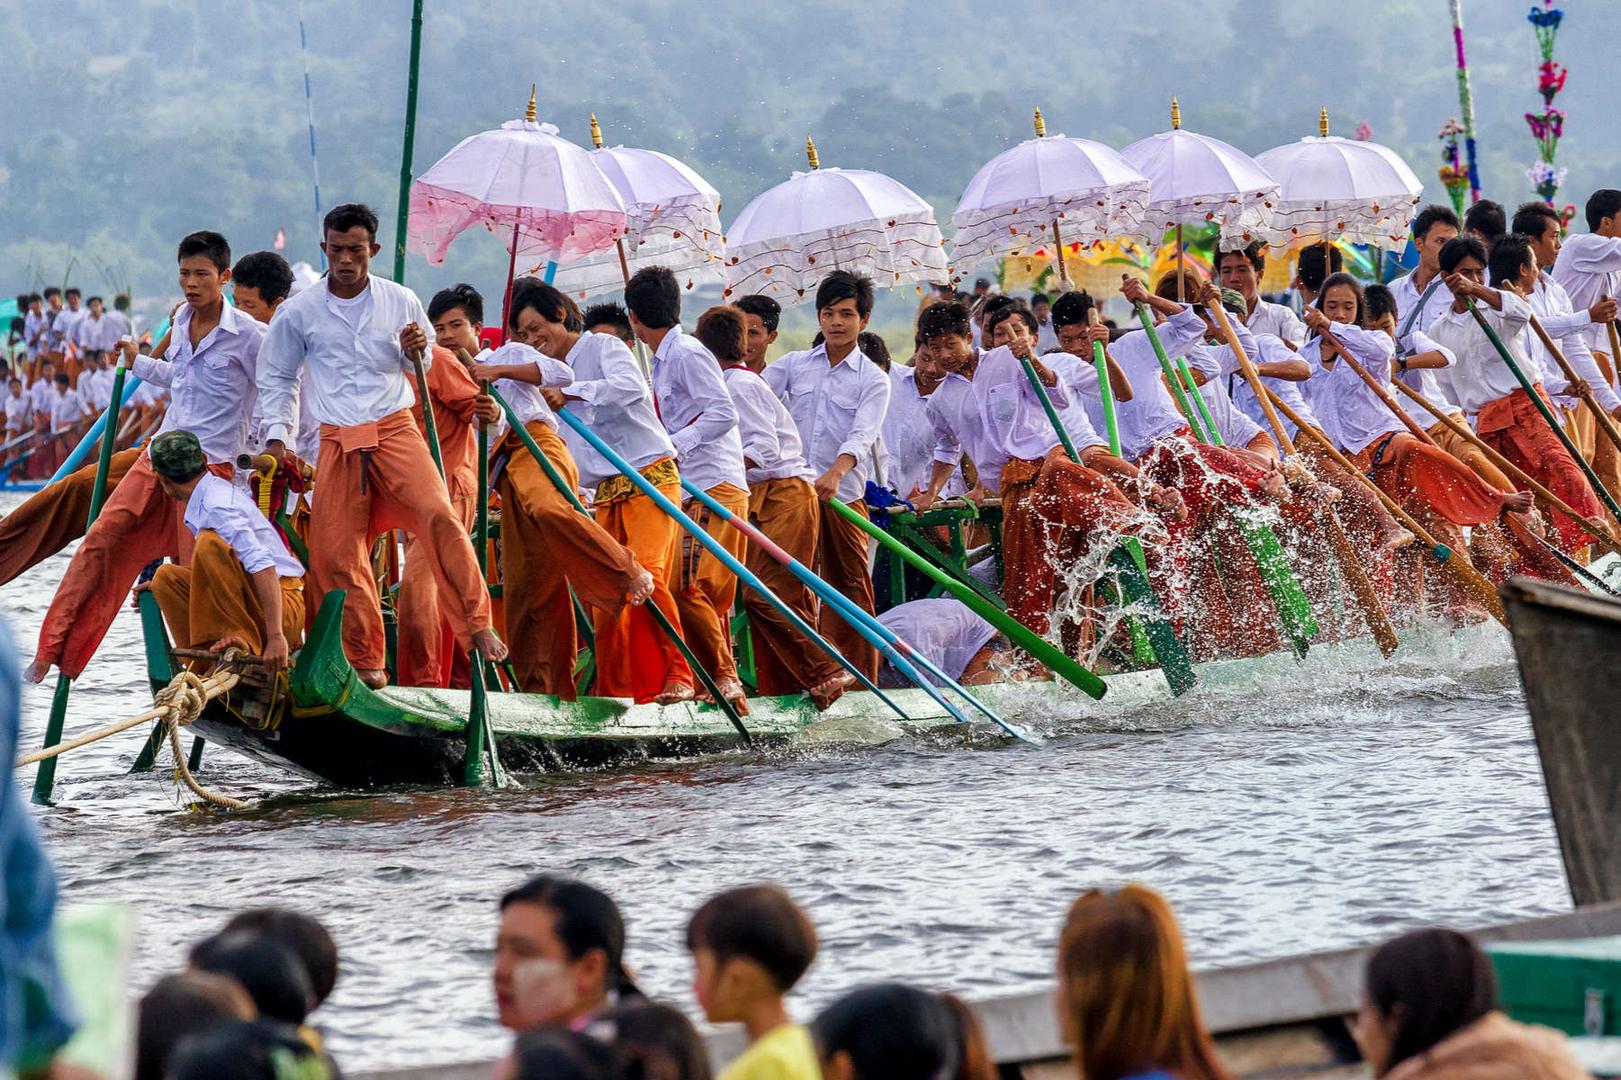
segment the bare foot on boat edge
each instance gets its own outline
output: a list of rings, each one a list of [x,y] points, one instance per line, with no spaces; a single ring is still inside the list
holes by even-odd
[[[486,660],[499,663],[507,659],[509,652],[508,647],[490,627],[477,632],[473,636],[473,646],[483,655]]]
[[[824,711],[842,697],[844,693],[854,685],[855,680],[851,675],[842,672],[806,690],[818,711]]]
[[[738,679],[730,677],[716,679],[716,684],[723,697],[740,716],[749,714],[747,694],[742,684]]]
[[[388,683],[388,672],[384,669],[357,669],[356,674],[367,687],[374,690],[384,688]]]
[[[654,699],[655,703],[662,706],[691,701],[695,695],[693,687],[681,681],[672,679],[665,684],[664,688]]]

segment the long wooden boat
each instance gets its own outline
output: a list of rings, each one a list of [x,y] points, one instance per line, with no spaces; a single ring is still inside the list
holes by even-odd
[[[342,593],[327,595],[281,694],[252,690],[213,701],[192,730],[210,742],[315,780],[347,787],[456,784],[462,774],[471,693],[465,690],[389,687],[374,691],[365,686],[347,660],[341,644]],[[723,712],[711,705],[692,703],[664,706],[589,696],[573,702],[542,694],[489,693],[489,713],[503,766],[514,772],[550,772],[623,760],[684,757],[737,749],[742,742]],[[934,733],[962,739],[997,737],[991,728],[967,730],[920,689],[887,691],[909,719],[902,721],[869,691],[848,692],[830,709],[818,713],[806,695],[752,698],[745,724],[758,744],[878,744],[911,734]],[[1172,698],[1162,673],[1156,669],[1107,676],[1107,696],[1097,702],[1061,682],[1012,682],[975,687],[973,692],[998,712],[1042,723],[1122,714]],[[1219,688],[1287,674],[1298,665],[1293,653],[1282,652],[1252,659],[1215,661],[1199,666],[1201,686]],[[142,605],[148,669],[154,689],[170,682],[175,668],[155,602]],[[1370,638],[1313,647],[1313,657],[1343,657],[1343,662],[1372,666],[1381,660]],[[1476,626],[1460,633],[1482,635],[1494,630]],[[1443,632],[1419,630],[1408,638]]]
[[[1621,900],[1621,662],[1621,602],[1608,597],[1515,577],[1502,590],[1571,893],[1578,906]]]

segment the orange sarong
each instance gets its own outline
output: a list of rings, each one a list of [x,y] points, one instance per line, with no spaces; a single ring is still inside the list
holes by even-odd
[[[228,637],[240,638],[254,655],[263,651],[264,610],[239,557],[215,531],[206,529],[199,533],[190,565],[164,564],[156,573],[150,585],[176,645],[185,648],[208,648]],[[305,617],[303,578],[281,578],[281,628],[291,651],[302,645]]]
[[[754,643],[755,674],[758,693],[765,696],[794,693],[822,685],[843,670],[829,654],[803,634],[754,589],[744,591],[743,601]],[[814,567],[820,539],[820,521],[823,511],[812,484],[796,476],[762,481],[750,488],[749,519],[770,539],[801,564]],[[817,625],[817,599],[808,587],[757,545],[749,545],[746,566],[789,608],[811,628]]]
[[[692,537],[683,533],[681,581],[675,596],[681,615],[682,633],[698,662],[719,682],[738,678],[729,625],[739,583],[735,574]],[[694,498],[684,508],[688,515],[739,562],[743,562],[747,544],[745,535]],[[706,493],[738,517],[746,519],[749,512],[749,491],[724,482]]]
[[[84,535],[99,461],[93,460],[60,481],[37,492],[0,521],[0,585],[7,583],[38,563],[64,549],[68,544]],[[116,453],[112,456],[106,486],[110,496],[142,453],[137,448]]]
[[[1582,515],[1602,520],[1606,511],[1581,468],[1565,448],[1524,390],[1519,389],[1488,404],[1477,415],[1476,429],[1481,439],[1512,463],[1537,480]],[[1562,549],[1571,554],[1595,539],[1580,525],[1561,513],[1547,514]]]

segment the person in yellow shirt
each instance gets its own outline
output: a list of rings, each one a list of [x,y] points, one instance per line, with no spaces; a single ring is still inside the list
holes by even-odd
[[[783,1000],[816,958],[816,934],[809,920],[783,889],[767,883],[728,890],[711,898],[694,913],[687,930],[687,944],[695,965],[694,990],[709,1022],[742,1022],[749,1044],[746,1050],[720,1073],[719,1080],[820,1080],[821,1074],[809,1030],[790,1020]]]

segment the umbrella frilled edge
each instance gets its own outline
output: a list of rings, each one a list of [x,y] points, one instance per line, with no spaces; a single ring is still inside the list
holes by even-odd
[[[1009,255],[1026,255],[1053,242],[1053,222],[1059,225],[1060,237],[1065,245],[1078,243],[1089,246],[1114,237],[1133,235],[1140,230],[1150,197],[1150,186],[1145,180],[1077,194],[984,208],[953,215],[952,265],[960,267]]]
[[[1260,231],[1257,238],[1265,240],[1272,251],[1281,251],[1304,244],[1342,240],[1358,244],[1397,247],[1405,244],[1422,197],[1402,194],[1389,199],[1313,200],[1297,202],[1281,202],[1275,207],[1270,220]]]
[[[795,303],[810,299],[821,279],[837,268],[870,277],[878,288],[921,282],[944,283],[950,276],[942,234],[930,211],[917,217],[897,216],[853,222],[831,230],[776,238],[731,248],[726,259],[726,297],[758,293]]]
[[[407,248],[424,255],[432,265],[441,265],[454,238],[470,228],[481,227],[498,236],[510,251],[513,229],[517,227],[517,257],[566,263],[614,248],[614,241],[625,234],[629,216],[622,210],[590,210],[569,212],[528,207],[485,204],[469,195],[419,182],[412,186],[407,228]]]

